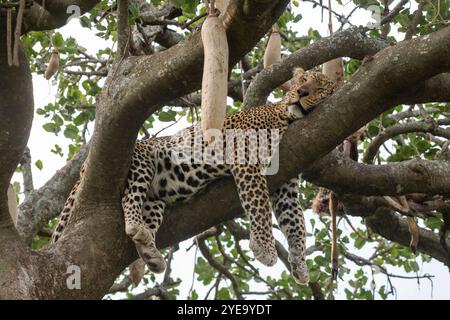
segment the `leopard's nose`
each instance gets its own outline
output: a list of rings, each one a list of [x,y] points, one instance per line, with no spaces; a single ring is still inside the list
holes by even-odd
[[[304,97],[309,95],[309,89],[305,87],[303,87],[297,90],[299,97]]]

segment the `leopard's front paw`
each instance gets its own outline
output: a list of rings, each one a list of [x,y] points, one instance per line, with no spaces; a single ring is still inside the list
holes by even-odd
[[[267,241],[263,241],[252,236],[250,238],[250,247],[256,259],[266,266],[274,266],[277,261],[277,252],[275,246],[275,242],[273,238]]]
[[[300,254],[301,253],[297,250],[290,249],[289,251],[289,255],[288,259],[290,263],[291,267],[291,273],[293,276],[295,281],[300,284],[307,284],[309,281],[309,274],[307,266],[305,260],[304,256]]]
[[[166,267],[166,263],[164,258],[157,248],[153,246],[151,247],[144,246],[139,244],[135,244],[136,248],[140,257],[147,265],[150,270],[151,271],[155,273],[161,273],[165,271]]]

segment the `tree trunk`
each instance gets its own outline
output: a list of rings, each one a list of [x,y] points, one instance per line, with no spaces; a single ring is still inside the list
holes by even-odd
[[[33,116],[33,94],[32,79],[28,63],[22,45],[19,46],[19,66],[9,66],[7,57],[6,16],[2,10],[0,16],[0,147],[0,255],[0,298],[31,298],[30,290],[34,287],[21,265],[29,263],[17,257],[28,257],[26,245],[19,238],[10,215],[8,207],[7,192],[11,178],[25,149],[30,133]]]

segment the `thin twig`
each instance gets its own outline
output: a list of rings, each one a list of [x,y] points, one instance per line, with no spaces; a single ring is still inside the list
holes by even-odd
[[[233,290],[238,300],[244,300],[238,283],[235,278],[227,268],[222,264],[215,259],[214,259],[205,242],[206,237],[205,235],[201,235],[197,237],[197,244],[201,253],[212,267],[221,273],[230,280]]]
[[[413,17],[411,20],[411,22],[406,31],[404,40],[408,40],[412,38],[412,37],[416,31],[417,27],[420,22],[422,16],[423,8],[426,3],[426,0],[421,0],[419,3],[418,8],[415,12]]]
[[[394,17],[402,10],[405,5],[405,4],[409,2],[409,0],[401,0],[385,17],[381,20],[380,25],[383,25],[388,23],[391,22]]]
[[[165,130],[173,126],[179,122],[182,118],[181,116],[180,118],[179,118],[169,125],[161,129],[151,136],[154,138],[158,136],[157,135],[164,131]]]

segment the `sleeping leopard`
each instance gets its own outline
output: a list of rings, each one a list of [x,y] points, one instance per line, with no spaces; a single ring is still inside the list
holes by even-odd
[[[161,273],[166,269],[165,260],[155,244],[156,233],[163,220],[165,207],[176,202],[188,200],[214,180],[230,175],[234,177],[241,204],[250,221],[250,247],[256,259],[267,266],[272,266],[278,261],[272,229],[272,210],[288,243],[291,272],[296,281],[301,284],[307,283],[309,279],[305,258],[305,246],[306,234],[304,218],[298,200],[298,184],[296,178],[285,184],[271,196],[268,189],[265,171],[270,165],[272,153],[290,123],[305,116],[313,107],[333,93],[336,88],[335,84],[322,73],[315,71],[308,71],[298,68],[294,70],[290,89],[281,101],[254,108],[250,108],[225,118],[224,129],[220,131],[214,144],[208,144],[202,141],[202,133],[199,125],[192,126],[172,136],[152,138],[136,141],[131,163],[126,187],[122,200],[125,222],[125,232],[134,241],[137,251],[152,272]],[[69,196],[52,237],[53,242],[57,241],[69,219],[79,183],[78,180]],[[264,156],[258,157],[261,146],[270,149]],[[189,158],[184,152],[183,145],[187,147]],[[84,169],[79,173],[83,177]]]

